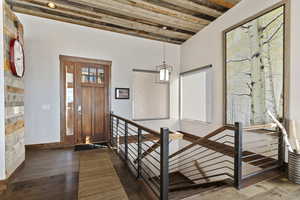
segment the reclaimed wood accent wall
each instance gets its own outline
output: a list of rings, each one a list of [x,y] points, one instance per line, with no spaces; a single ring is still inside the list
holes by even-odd
[[[23,78],[18,78],[13,75],[10,68],[9,56],[10,40],[17,38],[24,44],[23,37],[23,26],[15,15],[6,3],[4,3],[4,23],[3,27],[4,33],[4,52],[3,50],[4,58],[4,67],[5,101],[5,149],[6,171],[6,177],[8,178],[22,163],[25,159],[24,130],[24,82]]]

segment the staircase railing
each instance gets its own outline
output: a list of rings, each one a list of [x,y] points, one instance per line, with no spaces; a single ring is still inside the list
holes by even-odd
[[[234,129],[234,127],[230,129],[226,125],[220,128],[203,137],[196,136],[185,132],[180,132],[184,134],[183,139],[189,143],[185,147],[171,155],[170,157],[170,172],[178,171],[194,183],[192,184],[189,183],[190,187],[194,187],[196,185],[201,186],[212,185],[208,183],[217,183],[221,181],[224,182],[225,180],[230,183],[233,183],[236,178],[235,175],[238,170],[240,170],[240,166],[237,159],[235,161],[235,144],[237,143],[235,140],[235,135],[243,135],[238,131],[242,131],[238,128],[239,122]],[[176,187],[176,185],[180,185],[185,188],[187,187],[182,180],[181,182],[170,183],[170,188]],[[176,188],[180,190],[180,187]]]
[[[192,188],[218,186],[226,184],[231,184],[239,189],[250,184],[256,183],[252,179],[259,179],[260,175],[282,166],[283,162],[282,156],[283,152],[282,136],[280,132],[264,129],[266,126],[252,127],[243,127],[241,123],[237,123],[233,126],[224,126],[202,137],[185,132],[179,131],[182,135],[182,142],[187,144],[172,154],[169,153],[169,145],[171,140],[179,136],[171,132],[166,128],[161,128],[160,132],[155,131],[129,120],[113,114],[111,114],[111,142],[116,148],[117,153],[122,157],[136,177],[144,182],[151,190],[157,198],[167,200],[170,192]],[[177,173],[185,178],[178,180],[173,180],[172,175]]]
[[[284,160],[284,151],[283,136],[280,130],[260,129],[244,128],[244,131],[240,139],[243,142],[240,142],[240,154],[242,162],[241,173],[242,183],[242,187],[253,184],[256,178],[259,182],[259,178],[263,178],[262,174],[266,174],[275,169],[279,169],[283,166]]]
[[[199,185],[200,186],[212,182],[223,180],[230,182],[238,189],[248,185],[247,181],[252,179],[251,183],[255,183],[255,179],[259,180],[260,175],[282,166],[283,162],[283,151],[282,136],[280,132],[263,129],[260,127],[243,127],[241,123],[235,123],[235,126],[223,126],[220,128],[203,137],[196,136],[185,132],[183,132],[183,139],[190,143],[170,156],[170,168],[169,166],[170,172],[179,171],[185,175],[189,181],[193,181],[195,185]],[[183,182],[169,184],[171,188],[176,185],[179,184],[183,185]]]
[[[156,197],[162,200],[168,200],[169,182],[169,168],[168,170],[169,162],[169,129],[167,128],[161,128],[159,133],[134,122],[111,113],[111,143],[115,146],[118,153],[124,160],[136,177],[138,179],[143,180],[145,184],[149,187]]]

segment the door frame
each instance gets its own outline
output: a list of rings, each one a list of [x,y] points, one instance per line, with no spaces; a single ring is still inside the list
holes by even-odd
[[[63,55],[59,55],[60,69],[60,143],[65,144],[66,144],[66,138],[65,140],[66,132],[66,128],[65,124],[66,120],[65,113],[66,110],[65,105],[65,85],[66,77],[64,71],[64,67],[63,63],[64,61],[84,63],[98,64],[102,65],[107,66],[108,78],[110,79],[108,80],[107,93],[106,100],[107,104],[105,105],[106,109],[105,118],[106,123],[105,124],[106,135],[107,140],[106,142],[110,141],[110,124],[111,102],[111,71],[112,61],[103,60],[97,59],[92,59],[88,58],[78,57]],[[75,138],[74,144],[77,144],[77,136],[78,138],[77,132],[74,132],[76,140]]]

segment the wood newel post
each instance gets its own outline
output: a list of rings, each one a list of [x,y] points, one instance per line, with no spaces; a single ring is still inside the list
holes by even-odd
[[[235,148],[234,157],[234,186],[238,189],[242,188],[241,187],[242,181],[242,159],[243,147],[242,149],[243,128],[242,123],[238,122],[236,122],[235,125],[235,133],[234,140],[235,140],[234,144]]]
[[[160,200],[168,200],[169,186],[169,129],[167,128],[161,128],[160,133],[161,148],[160,155]]]
[[[129,123],[125,122],[125,142],[124,140],[125,148],[125,159],[127,162],[128,158],[128,124]]]
[[[138,130],[138,156],[137,160],[138,162],[137,177],[138,179],[141,178],[141,164],[142,148],[142,131],[139,127]]]

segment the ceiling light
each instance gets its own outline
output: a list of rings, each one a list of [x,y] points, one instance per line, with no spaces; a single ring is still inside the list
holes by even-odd
[[[53,9],[57,8],[56,7],[55,3],[51,2],[50,2],[46,5],[49,5],[47,6]]]
[[[167,27],[165,26],[163,26],[162,29],[167,30]]]

